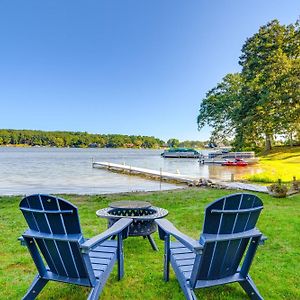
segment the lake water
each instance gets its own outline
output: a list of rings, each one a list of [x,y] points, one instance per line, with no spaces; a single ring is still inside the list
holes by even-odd
[[[200,165],[197,159],[165,159],[160,156],[161,150],[131,149],[86,149],[64,148],[39,148],[37,147],[29,148],[0,147],[0,195],[9,195],[39,193],[61,193],[94,194],[139,191],[162,190],[178,188],[178,185],[163,183],[156,181],[148,180],[134,176],[128,176],[114,173],[101,169],[92,168],[92,160],[97,161],[105,161],[158,170],[161,168],[165,171],[200,177],[229,180],[232,172],[238,177],[247,173],[253,174],[259,171],[258,167],[231,168],[214,165]]]

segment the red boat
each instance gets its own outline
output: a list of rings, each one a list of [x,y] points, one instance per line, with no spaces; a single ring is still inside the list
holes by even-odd
[[[247,162],[240,158],[235,158],[235,160],[234,161],[230,161],[228,160],[222,163],[222,166],[247,166],[248,164]]]

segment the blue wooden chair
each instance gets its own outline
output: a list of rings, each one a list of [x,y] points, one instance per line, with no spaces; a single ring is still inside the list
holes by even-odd
[[[49,195],[43,195],[37,194],[23,198],[20,204],[20,208],[29,226],[20,239],[27,247],[37,268],[38,273],[29,289],[23,299],[35,299],[40,292],[49,280],[75,284],[92,288],[88,299],[98,299],[101,292],[109,276],[116,261],[118,261],[118,279],[120,280],[124,275],[123,252],[123,240],[128,234],[128,227],[132,221],[131,219],[121,219],[106,231],[90,239],[85,240],[81,231],[77,208],[66,200]],[[108,240],[113,236],[117,236],[118,240]],[[49,265],[45,266],[44,261]]]
[[[164,277],[165,281],[169,281],[169,267],[170,261],[180,285],[185,295],[186,299],[197,299],[193,289],[203,288],[230,283],[238,282],[251,299],[263,299],[251,278],[248,272],[258,246],[266,239],[259,230],[255,228],[256,223],[260,213],[263,208],[263,203],[257,196],[249,194],[233,194],[217,200],[206,207],[203,231],[199,241],[193,239],[182,233],[173,226],[172,223],[165,219],[156,220],[158,225],[160,238],[164,240],[165,246]],[[173,236],[177,241],[172,243],[169,236]]]

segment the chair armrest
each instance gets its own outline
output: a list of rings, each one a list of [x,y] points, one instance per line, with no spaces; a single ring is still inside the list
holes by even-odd
[[[204,246],[199,243],[199,241],[193,239],[179,231],[171,222],[166,219],[158,219],[154,221],[157,223],[160,231],[160,238],[164,240],[164,235],[171,235],[174,237],[185,246],[190,250],[196,253],[202,253],[203,247]]]
[[[116,235],[123,231],[125,229],[131,224],[133,220],[131,219],[126,218],[122,218],[115,223],[109,228],[105,231],[98,235],[87,240],[82,244],[81,243],[80,247],[83,252],[87,252],[91,249],[98,245],[100,243],[106,240],[112,236]]]

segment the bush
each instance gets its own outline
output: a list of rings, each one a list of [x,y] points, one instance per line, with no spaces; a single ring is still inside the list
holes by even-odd
[[[273,184],[269,186],[268,187],[269,194],[275,197],[281,198],[286,197],[286,196],[288,189],[286,185],[282,185],[280,181],[279,183]]]

